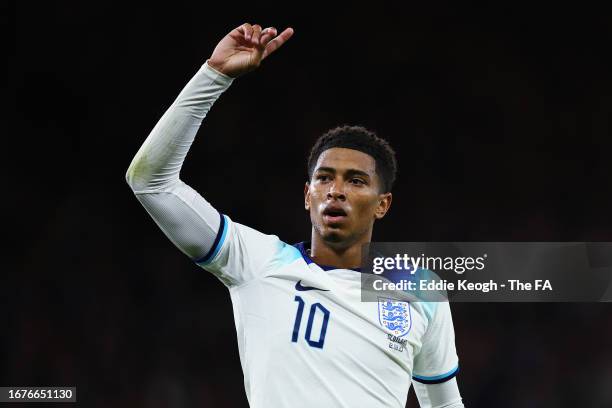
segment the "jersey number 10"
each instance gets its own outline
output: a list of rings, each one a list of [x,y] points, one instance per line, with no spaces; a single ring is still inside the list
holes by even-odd
[[[317,302],[311,305],[306,329],[305,334],[305,340],[311,347],[320,348],[322,349],[324,344],[330,313],[324,306]],[[292,337],[292,342],[297,342],[298,340],[301,322],[305,304],[304,300],[299,296],[295,296],[294,300],[298,302],[298,307],[295,320]],[[317,341],[312,340],[312,330],[313,322],[318,309],[323,313],[323,321]]]

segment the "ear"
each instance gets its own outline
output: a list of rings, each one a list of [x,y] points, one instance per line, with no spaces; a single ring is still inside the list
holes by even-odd
[[[379,201],[377,207],[375,211],[375,219],[381,219],[385,216],[391,205],[392,199],[392,195],[389,191],[389,193],[380,194],[379,197]]]
[[[305,208],[306,210],[310,210],[310,199],[309,182],[306,182],[305,185],[304,190],[305,204]]]

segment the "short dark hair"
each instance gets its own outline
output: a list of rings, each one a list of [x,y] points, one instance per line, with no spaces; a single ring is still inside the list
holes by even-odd
[[[319,137],[312,148],[309,155],[307,163],[308,177],[312,179],[313,172],[320,155],[325,151],[331,148],[337,147],[346,148],[357,150],[367,154],[374,158],[376,165],[376,171],[381,181],[381,192],[390,192],[396,177],[397,167],[397,163],[394,150],[387,141],[379,137],[373,132],[361,126],[356,126],[342,125],[329,130]]]

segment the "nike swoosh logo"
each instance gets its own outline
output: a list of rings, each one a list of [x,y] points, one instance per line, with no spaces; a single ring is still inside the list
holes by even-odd
[[[296,290],[301,291],[317,290],[322,291],[330,291],[328,290],[322,289],[315,287],[308,286],[304,286],[301,284],[301,280],[300,280],[296,283],[295,288]]]

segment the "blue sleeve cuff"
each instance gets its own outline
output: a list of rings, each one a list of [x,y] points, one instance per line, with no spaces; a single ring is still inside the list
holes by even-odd
[[[451,370],[447,373],[436,376],[422,376],[413,374],[412,379],[420,383],[427,384],[436,384],[441,383],[447,381],[456,376],[459,370],[459,366],[457,366]]]
[[[218,253],[222,247],[227,233],[228,223],[224,215],[220,213],[220,220],[219,229],[213,245],[207,254],[203,257],[195,260],[196,264],[204,266],[211,262],[215,257]]]

